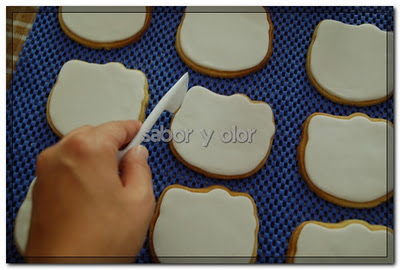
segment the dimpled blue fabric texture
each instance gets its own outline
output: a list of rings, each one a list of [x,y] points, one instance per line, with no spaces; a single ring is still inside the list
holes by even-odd
[[[321,96],[310,83],[306,73],[306,54],[315,27],[322,19],[334,19],[350,24],[372,23],[384,30],[393,31],[393,7],[268,7],[274,28],[273,53],[266,66],[257,72],[241,78],[229,79],[214,78],[194,72],[181,61],[174,47],[176,32],[185,7],[154,7],[150,27],[138,42],[120,49],[106,50],[89,49],[73,41],[64,34],[58,22],[57,7],[46,7],[40,9],[20,56],[7,97],[7,262],[23,262],[15,246],[13,232],[16,214],[35,175],[35,160],[40,151],[54,144],[59,140],[50,128],[46,120],[46,104],[48,96],[64,63],[75,58],[93,63],[122,62],[127,68],[143,70],[148,79],[150,100],[146,112],[147,116],[167,90],[188,70],[190,77],[189,86],[200,85],[220,94],[229,95],[242,92],[252,99],[268,102],[274,113],[276,125],[276,133],[268,160],[259,172],[243,180],[221,180],[208,178],[192,171],[180,163],[173,155],[167,143],[145,143],[150,152],[149,162],[152,169],[155,195],[157,199],[165,187],[174,183],[195,188],[207,187],[211,185],[222,185],[234,191],[248,192],[257,204],[259,224],[257,263],[281,263],[285,261],[285,255],[291,233],[302,221],[319,220],[325,222],[339,222],[346,219],[360,219],[374,224],[393,225],[393,200],[371,209],[352,209],[338,206],[324,200],[311,191],[299,174],[296,156],[303,122],[312,112],[322,112],[338,115],[348,115],[355,112],[365,113],[372,117],[393,120],[393,98],[383,104],[360,108],[336,104]],[[151,262],[147,240],[136,262],[142,263]],[[171,115],[165,112],[154,128],[169,127]]]

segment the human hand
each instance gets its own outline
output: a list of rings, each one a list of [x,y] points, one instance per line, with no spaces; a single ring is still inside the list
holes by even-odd
[[[117,151],[128,143],[140,129],[141,123],[137,121],[117,121],[104,124],[96,127],[86,126],[75,130],[68,134],[58,143],[40,153],[37,160],[37,180],[33,192],[33,204],[31,226],[25,257],[29,262],[96,262],[131,262],[138,254],[144,242],[153,213],[155,205],[155,200],[150,169],[147,162],[148,152],[146,148],[142,146],[135,147],[128,152],[121,161],[120,168],[120,175],[117,159]]]

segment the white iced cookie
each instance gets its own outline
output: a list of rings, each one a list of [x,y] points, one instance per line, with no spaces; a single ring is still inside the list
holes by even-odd
[[[273,27],[268,13],[265,8],[261,7],[187,7],[178,30],[176,40],[176,48],[181,59],[190,67],[194,70],[209,75],[219,77],[231,77],[244,76],[262,68],[268,60],[272,52]]]
[[[393,231],[389,228],[379,225],[372,225],[360,220],[348,220],[338,223],[325,223],[314,221],[308,221],[303,223],[295,229],[290,239],[287,255],[287,262],[292,263],[393,263]]]
[[[89,63],[77,60],[71,60],[64,64],[59,74],[56,82],[49,96],[47,106],[47,118],[50,125],[54,132],[60,137],[75,129],[84,125],[98,125],[109,121],[124,120],[143,120],[148,100],[148,87],[147,80],[143,72],[136,70],[132,70],[125,68],[122,64],[114,62],[104,64],[97,64]]]
[[[36,181],[36,177],[31,183],[28,191],[24,200],[19,209],[15,220],[14,233],[14,238],[18,249],[22,256],[25,254],[27,244],[29,237],[30,225],[31,221],[32,209],[32,195],[33,189]]]
[[[260,169],[266,161],[270,151],[275,132],[274,115],[268,103],[250,100],[247,96],[240,94],[229,96],[220,95],[200,86],[194,86],[188,92],[179,110],[175,113],[171,125],[171,131],[178,136],[170,142],[171,149],[177,158],[188,167],[209,177],[226,179],[243,178],[250,176]],[[179,136],[183,131],[187,134],[183,141],[183,136]]]
[[[311,44],[308,51],[307,60],[307,73],[312,83],[320,93],[329,99],[337,103],[360,106],[368,106],[384,102],[392,94],[393,88],[393,32],[386,32],[371,24],[355,25],[350,25],[340,22],[332,20],[324,20],[319,23],[314,32]]]
[[[314,113],[308,117],[303,126],[302,138],[298,150],[299,166],[301,174],[311,189],[324,199],[343,206],[361,208],[373,207],[389,199],[393,194],[393,124],[384,119],[373,119],[364,114],[358,113],[343,117],[320,113]]]
[[[146,7],[132,6],[128,7],[118,6],[113,7],[111,6],[96,7],[92,6],[65,6],[60,8],[59,15],[60,25],[65,33],[72,39],[81,44],[91,48],[102,48],[109,49],[123,47],[138,40],[145,32],[150,24],[151,16],[151,7]]]
[[[178,185],[173,185],[166,188],[161,195],[157,205],[155,214],[150,227],[150,234],[149,239],[151,255],[157,261],[163,263],[254,263],[257,254],[258,222],[256,205],[250,195],[246,193],[233,192],[222,186],[215,186],[199,189],[188,188]]]

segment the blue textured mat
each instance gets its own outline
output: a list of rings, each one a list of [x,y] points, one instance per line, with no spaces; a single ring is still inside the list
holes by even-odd
[[[262,70],[242,78],[230,79],[212,78],[192,71],[180,60],[174,47],[176,31],[184,11],[184,7],[154,7],[150,28],[139,41],[124,48],[107,51],[86,48],[68,38],[59,26],[56,6],[40,9],[20,56],[10,89],[7,94],[7,262],[23,262],[14,244],[13,230],[15,217],[35,173],[35,160],[39,152],[58,141],[47,123],[45,114],[48,95],[63,64],[72,58],[96,63],[121,62],[128,68],[141,69],[148,77],[150,98],[147,115],[171,85],[188,70],[190,74],[190,86],[201,85],[221,94],[244,93],[254,100],[269,102],[274,112],[277,130],[270,155],[265,166],[255,175],[239,181],[226,181],[207,178],[188,169],[175,158],[166,143],[147,143],[150,154],[149,162],[153,172],[155,192],[157,199],[166,186],[175,183],[191,187],[204,187],[216,184],[225,186],[235,191],[249,192],[257,204],[260,226],[257,262],[284,262],[288,241],[293,230],[302,222],[308,220],[320,220],[326,222],[338,222],[345,219],[360,219],[375,224],[393,225],[393,201],[371,209],[356,209],[344,208],[325,201],[312,192],[301,177],[297,166],[296,151],[301,135],[301,125],[308,115],[314,112],[324,112],[337,115],[347,115],[359,111],[374,117],[385,118],[393,121],[393,98],[384,104],[363,108],[335,104],[320,95],[309,82],[305,71],[306,54],[315,26],[323,19],[333,19],[352,24],[371,23],[384,30],[393,31],[393,7],[370,7],[366,8],[334,7],[327,8],[303,7],[285,8],[269,7],[274,28],[273,53],[267,64]],[[137,262],[150,262],[147,241]],[[169,127],[171,115],[165,113],[155,127]]]

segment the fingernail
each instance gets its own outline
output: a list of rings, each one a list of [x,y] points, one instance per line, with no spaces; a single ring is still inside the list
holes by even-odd
[[[141,145],[139,145],[135,147],[135,151],[138,156],[140,156],[140,158],[147,160],[149,155],[147,148]]]

